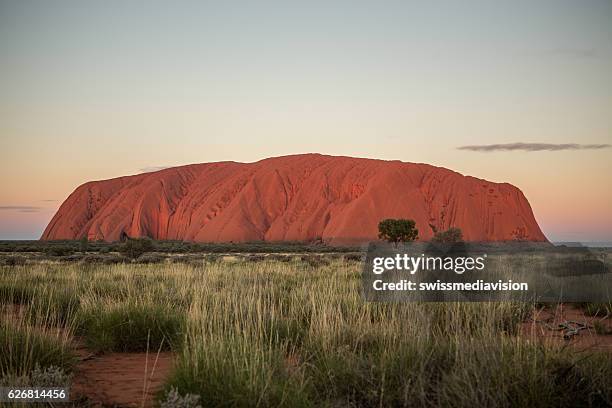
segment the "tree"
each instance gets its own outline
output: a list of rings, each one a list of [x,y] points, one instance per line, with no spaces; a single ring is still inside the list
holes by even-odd
[[[133,259],[137,258],[143,254],[154,250],[154,246],[152,240],[148,238],[128,238],[126,242],[125,242],[120,246],[119,251],[124,255]]]
[[[461,229],[455,227],[451,227],[445,231],[437,232],[433,235],[432,242],[441,243],[455,243],[463,241],[463,237]]]
[[[86,236],[83,236],[79,241],[79,251],[85,253],[83,252],[87,252],[88,248],[88,240]]]
[[[379,233],[378,236],[379,238],[395,244],[399,242],[404,242],[415,241],[418,237],[418,229],[415,228],[416,224],[414,220],[406,219],[385,219],[380,222],[378,226]]]

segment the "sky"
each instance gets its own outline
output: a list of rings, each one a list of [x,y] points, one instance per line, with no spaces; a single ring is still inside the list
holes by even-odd
[[[612,80],[612,1],[466,1],[411,2],[407,1],[210,2],[206,1],[0,1],[0,239],[37,239],[63,200],[81,183],[177,165],[228,160],[251,162],[268,157],[308,152],[428,163],[492,181],[513,183],[524,192],[545,235],[552,241],[612,241]]]

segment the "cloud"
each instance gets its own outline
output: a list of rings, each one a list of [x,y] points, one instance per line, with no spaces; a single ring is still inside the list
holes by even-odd
[[[141,173],[155,172],[156,171],[162,170],[168,168],[168,166],[152,166],[148,167],[140,168]]]
[[[549,50],[549,54],[556,56],[565,57],[575,58],[580,59],[585,59],[598,58],[599,54],[598,51],[592,48],[566,47],[562,47]]]
[[[19,205],[15,206],[0,206],[0,211],[9,211],[28,212],[38,212],[42,209],[41,207],[31,206],[22,206]]]
[[[529,152],[536,151],[553,151],[576,150],[589,150],[604,149],[612,146],[609,144],[578,144],[574,143],[562,144],[536,143],[524,143],[519,142],[515,143],[482,145],[468,145],[459,147],[456,149],[480,152],[511,151],[525,151]]]
[[[57,202],[57,200],[55,199],[44,199],[39,201],[43,202]]]

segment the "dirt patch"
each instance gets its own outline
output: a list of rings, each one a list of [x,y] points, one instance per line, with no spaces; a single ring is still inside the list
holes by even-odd
[[[172,370],[174,361],[174,354],[170,352],[156,353],[112,353],[100,355],[94,353],[86,347],[84,338],[72,336],[65,328],[59,327],[39,328],[33,328],[46,334],[50,333],[64,339],[72,344],[76,356],[79,360],[74,370],[71,388],[71,397],[78,405],[86,400],[85,406],[136,407],[153,407],[154,397],[161,388]],[[16,304],[0,305],[0,318],[17,326],[24,324],[27,307]]]
[[[588,316],[580,309],[572,305],[561,305],[551,308],[535,309],[529,321],[522,323],[521,328],[521,333],[526,336],[545,343],[556,345],[570,345],[581,350],[592,350],[612,352],[612,335],[598,334],[595,329],[596,326],[602,327],[612,330],[612,320],[599,317]],[[573,331],[570,329],[579,329]]]
[[[74,375],[71,397],[76,400],[84,398],[88,401],[89,406],[148,407],[153,406],[155,394],[160,390],[173,367],[174,356],[171,352],[159,353],[113,353],[96,356],[87,356],[77,365]]]

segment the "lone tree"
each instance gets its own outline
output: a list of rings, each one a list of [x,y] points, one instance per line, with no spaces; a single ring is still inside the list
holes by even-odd
[[[84,253],[88,251],[88,240],[86,236],[83,236],[79,241],[79,251]]]
[[[149,238],[145,237],[146,238],[128,238],[119,248],[119,252],[128,257],[135,259],[141,255],[145,253],[153,251],[154,249],[153,241]]]
[[[463,237],[461,229],[455,227],[451,227],[445,231],[437,232],[433,235],[432,242],[441,243],[455,243],[463,241]]]
[[[379,238],[395,244],[399,242],[404,242],[415,241],[418,237],[418,229],[415,228],[416,225],[414,220],[404,219],[385,219],[378,224]]]

